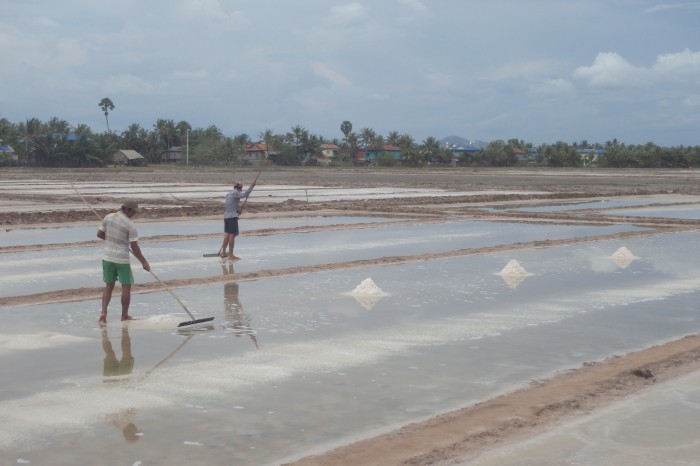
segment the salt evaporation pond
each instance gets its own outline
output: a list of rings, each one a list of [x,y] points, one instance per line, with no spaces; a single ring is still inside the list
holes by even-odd
[[[265,269],[275,269],[396,256],[443,252],[466,248],[475,248],[524,242],[572,238],[593,235],[605,235],[628,231],[643,231],[633,225],[609,225],[605,226],[517,224],[469,221],[406,226],[389,226],[342,230],[245,237],[245,233],[236,240],[236,254],[244,259],[223,266],[217,258],[202,258],[203,253],[215,253],[221,248],[221,238],[205,238],[190,240],[142,243],[142,249],[153,270],[162,280],[205,277],[219,274],[253,272]],[[92,246],[3,254],[3,266],[6,272],[0,278],[0,297],[15,296],[50,291],[102,285],[100,263],[101,245],[96,243]],[[148,273],[134,266],[136,283],[154,281]],[[171,234],[181,234],[175,226]]]
[[[134,313],[144,319],[128,325],[135,368],[115,382],[103,374],[104,340],[96,324],[100,302],[94,301],[2,309],[4,341],[16,344],[16,334],[33,341],[57,338],[54,348],[12,349],[1,352],[0,454],[7,462],[30,461],[35,464],[80,462],[94,464],[107,461],[129,464],[205,463],[210,464],[279,464],[282,460],[488,398],[563,369],[699,332],[700,264],[686,252],[699,247],[700,233],[680,233],[649,237],[483,255],[276,278],[241,283],[177,289],[178,295],[198,314],[215,316],[214,327],[196,334],[178,334],[158,317],[186,317],[167,293],[136,295]],[[369,310],[348,294],[369,278],[385,294]],[[513,289],[498,274],[513,259],[531,275]],[[119,358],[124,337],[113,307],[107,338]],[[635,258],[621,268],[613,256],[624,246]],[[135,425],[138,438],[129,442],[122,426]],[[661,417],[655,425],[672,430],[676,421]]]
[[[91,224],[80,225],[20,228],[0,230],[0,246],[23,246],[39,244],[55,244],[96,240],[96,232],[100,222],[96,221]],[[390,221],[395,219],[375,217],[308,216],[288,217],[280,218],[254,218],[241,220],[241,233],[265,229],[280,229],[301,227],[341,225],[350,225],[360,223],[374,223]],[[189,235],[223,233],[223,220],[219,219],[176,220],[178,221],[166,220],[156,222],[135,220],[140,238],[164,235]]]
[[[608,215],[613,215],[631,217],[654,217],[680,219],[700,219],[700,204],[693,204],[689,205],[683,205],[662,207],[653,207],[620,210],[616,210],[605,212]]]

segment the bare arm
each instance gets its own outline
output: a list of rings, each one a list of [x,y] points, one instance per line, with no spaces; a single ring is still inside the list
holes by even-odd
[[[150,272],[151,268],[148,262],[143,255],[141,251],[137,241],[134,241],[130,243],[132,254],[141,262],[143,269]]]

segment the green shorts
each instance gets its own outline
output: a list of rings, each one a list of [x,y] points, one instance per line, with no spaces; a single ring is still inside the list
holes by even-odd
[[[102,262],[103,272],[103,279],[104,283],[109,284],[114,283],[118,279],[122,285],[133,285],[134,280],[130,264],[119,264],[103,260]]]

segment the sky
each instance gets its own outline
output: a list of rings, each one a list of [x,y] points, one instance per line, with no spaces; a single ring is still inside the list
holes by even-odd
[[[393,131],[411,135],[418,144],[430,136],[440,139],[452,135],[479,141],[518,139],[538,145],[558,141],[600,143],[615,140],[625,144],[700,145],[700,1],[668,3],[643,0],[187,0],[0,0],[0,116],[16,124],[32,117],[45,121],[57,116],[75,126],[85,123],[97,132],[107,131],[105,118],[97,103],[107,96],[116,106],[109,116],[110,130],[120,132],[135,122],[150,131],[158,119],[186,121],[194,128],[218,127],[227,137],[245,133],[255,140],[267,129],[283,134],[298,126],[327,139],[342,139],[341,122],[350,120],[356,133],[367,127],[384,136]]]

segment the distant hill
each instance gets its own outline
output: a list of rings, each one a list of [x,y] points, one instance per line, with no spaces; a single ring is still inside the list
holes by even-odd
[[[473,140],[467,139],[457,136],[449,136],[444,138],[439,141],[441,147],[445,147],[446,144],[457,147],[475,147],[482,148],[486,147],[489,143],[478,140]]]

